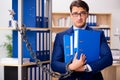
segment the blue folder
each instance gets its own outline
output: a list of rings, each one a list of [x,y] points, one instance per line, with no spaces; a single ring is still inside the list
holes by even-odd
[[[65,58],[65,62],[69,62],[67,61],[72,60],[73,54],[73,45],[72,47],[73,43],[73,35],[71,34],[67,35],[64,35],[64,51],[65,55],[64,53]]]
[[[71,58],[69,60],[68,56],[65,56],[65,62],[67,62],[73,59],[76,52],[78,53],[77,59],[78,58],[79,60],[81,53],[82,53],[86,55],[87,64],[88,63],[95,61],[99,59],[100,51],[100,32],[95,30],[75,30],[73,36],[73,42],[74,40],[73,45],[73,54]],[[65,55],[69,53],[65,53],[68,52],[67,49],[64,48],[64,53]],[[66,43],[65,42],[67,41],[64,41],[64,46],[67,46],[65,45]],[[63,39],[69,41],[69,38],[66,39]],[[64,38],[67,36],[65,34]],[[70,47],[69,49],[71,49]]]

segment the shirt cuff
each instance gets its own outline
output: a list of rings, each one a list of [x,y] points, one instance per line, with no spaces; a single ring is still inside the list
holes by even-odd
[[[68,72],[65,72],[71,74],[73,71],[68,68],[69,64],[73,61],[69,61],[66,66],[66,71]]]
[[[91,72],[92,70],[92,69],[89,64],[86,64],[85,67],[85,72]]]

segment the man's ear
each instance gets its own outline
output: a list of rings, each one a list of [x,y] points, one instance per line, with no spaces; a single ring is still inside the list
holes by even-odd
[[[89,11],[87,14],[87,19],[89,16]]]

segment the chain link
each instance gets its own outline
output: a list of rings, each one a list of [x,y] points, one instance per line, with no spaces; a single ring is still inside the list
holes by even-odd
[[[26,43],[26,46],[29,51],[31,56],[35,61],[38,67],[42,67],[42,70],[47,73],[51,75],[52,77],[59,78],[65,78],[69,76],[71,74],[69,73],[68,72],[64,74],[60,74],[52,71],[46,67],[44,66],[43,65],[42,61],[39,61],[41,60],[37,58],[35,51],[33,51],[32,46],[29,42],[27,37],[26,34],[26,28],[23,24],[21,29],[18,28],[18,24],[16,27],[16,30],[20,32],[22,39],[22,41]]]

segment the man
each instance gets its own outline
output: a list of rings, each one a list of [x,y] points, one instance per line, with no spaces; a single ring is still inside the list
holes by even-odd
[[[100,39],[100,59],[91,63],[87,64],[86,63],[86,56],[83,54],[81,54],[80,59],[77,59],[77,53],[74,57],[73,61],[71,62],[65,63],[64,55],[64,51],[63,36],[66,34],[74,33],[74,29],[78,29],[93,30],[93,29],[86,25],[86,19],[88,18],[89,12],[89,7],[86,2],[85,2],[81,0],[75,0],[71,3],[70,8],[70,16],[73,22],[73,26],[67,30],[63,32],[57,34],[55,39],[54,46],[53,50],[51,63],[51,67],[53,71],[58,72],[62,74],[67,73],[67,72],[71,74],[66,78],[62,79],[62,78],[58,80],[103,80],[103,79],[102,75],[100,71],[109,66],[112,65],[112,61],[113,61],[110,49],[105,38],[103,31],[100,31],[101,34]]]

